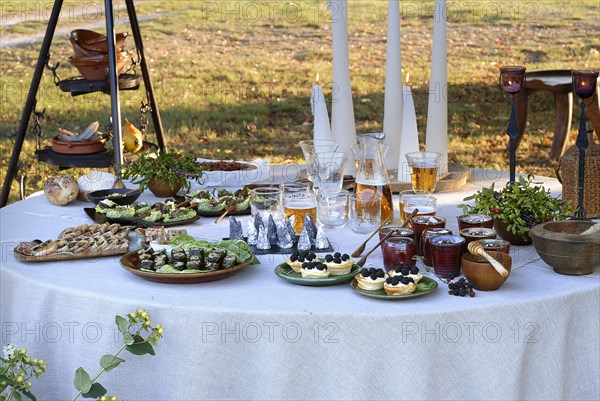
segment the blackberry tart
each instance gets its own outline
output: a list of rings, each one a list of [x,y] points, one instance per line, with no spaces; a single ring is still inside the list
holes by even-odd
[[[325,263],[332,275],[341,275],[348,274],[351,270],[355,262],[348,254],[342,254],[339,252],[332,254],[327,254],[325,257]]]
[[[371,291],[378,290],[382,289],[386,280],[385,273],[382,268],[363,268],[360,273],[355,275],[359,288]]]
[[[286,262],[295,272],[300,273],[303,263],[308,262],[318,261],[316,254],[312,252],[306,252],[300,251],[302,252],[295,252],[290,255]]]
[[[385,282],[383,288],[386,294],[394,296],[395,295],[405,295],[410,294],[416,292],[417,286],[412,278],[398,275],[397,275],[393,277],[388,277]]]
[[[423,277],[423,276],[420,272],[418,267],[409,265],[399,265],[394,269],[389,271],[388,274],[391,277],[397,277],[395,276],[404,277],[408,277],[412,278],[415,284],[418,284]]]
[[[302,265],[300,269],[300,273],[303,278],[326,278],[330,276],[330,272],[327,267],[326,264],[319,261],[311,262],[307,262],[305,261]]]

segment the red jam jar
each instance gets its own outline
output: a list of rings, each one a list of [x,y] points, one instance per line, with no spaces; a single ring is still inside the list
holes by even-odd
[[[390,231],[394,230],[398,232],[390,237],[402,237],[413,238],[414,240],[414,232],[412,229],[399,226],[390,226],[382,228],[379,232],[379,236],[380,242]]]
[[[475,227],[473,228],[467,228],[460,230],[460,235],[466,239],[466,246],[471,242],[479,240],[488,239],[496,239],[496,231],[491,228]]]
[[[384,243],[382,247],[384,266],[388,271],[394,269],[399,265],[404,264],[413,266],[417,263],[414,257],[416,253],[416,247],[415,242],[412,238],[402,237],[389,237]]]
[[[440,236],[435,236],[430,239],[430,245],[432,262],[435,274],[439,277],[453,279],[461,274],[461,259],[465,249],[465,244],[466,240],[461,236],[449,235],[438,235]]]
[[[452,231],[448,229],[444,228],[428,228],[423,231],[421,238],[420,244],[421,248],[421,256],[423,257],[422,262],[427,266],[432,266],[431,254],[431,250],[429,244],[430,239],[435,236],[440,235],[452,235]]]
[[[434,216],[416,216],[411,219],[412,228],[414,232],[414,236],[416,244],[417,253],[420,255],[420,242],[422,233],[425,229],[430,228],[445,228],[446,223],[446,219],[442,217]]]
[[[494,221],[492,217],[487,215],[481,214],[468,214],[462,215],[457,217],[459,229],[460,230],[467,228],[480,227],[493,228]]]
[[[495,251],[504,253],[509,254],[510,248],[510,242],[500,239],[485,239],[477,241],[484,247],[485,252],[491,251]]]

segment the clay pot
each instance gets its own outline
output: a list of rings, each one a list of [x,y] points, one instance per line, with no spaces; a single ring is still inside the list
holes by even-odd
[[[482,257],[473,255],[469,253],[465,253],[462,257],[462,269],[464,274],[467,279],[473,282],[475,289],[483,291],[492,291],[496,290],[505,282],[508,277],[502,277],[488,261]],[[491,251],[487,253],[502,264],[510,274],[512,262],[511,256],[505,253]]]
[[[402,264],[414,266],[417,262],[413,258],[416,252],[415,242],[412,238],[400,237],[389,237],[382,245],[383,259],[385,268],[389,271],[396,268],[397,266]]]
[[[511,232],[507,229],[507,223],[506,223],[500,219],[494,219],[494,228],[496,231],[498,236],[503,239],[509,242],[513,245],[531,245],[532,241],[528,233],[524,236],[520,235],[516,235]]]
[[[452,279],[460,275],[461,271],[461,258],[465,250],[465,240],[463,237],[452,235],[439,235],[430,239],[430,246],[433,265],[435,273],[438,277]]]
[[[174,196],[181,188],[183,184],[183,181],[175,182],[173,187],[170,186],[168,182],[163,181],[160,179],[156,179],[156,177],[152,177],[148,183],[148,187],[153,194],[157,197],[166,198]]]
[[[494,219],[490,216],[482,214],[468,214],[462,215],[457,217],[458,225],[460,230],[467,228],[482,227],[488,228],[492,228],[494,223]]]

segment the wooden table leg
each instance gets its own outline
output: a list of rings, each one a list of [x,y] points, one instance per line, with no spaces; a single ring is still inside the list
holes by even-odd
[[[573,100],[573,96],[572,91],[568,93],[554,93],[555,105],[555,130],[554,137],[550,154],[550,158],[557,161],[563,153],[568,142],[568,135],[571,124]]]
[[[534,92],[526,88],[526,91],[522,99],[516,104],[516,108],[517,120],[519,128],[520,133],[517,139],[517,148],[522,138],[526,128],[528,113],[528,100],[529,96]]]
[[[589,107],[587,107],[587,115],[591,125],[594,130],[596,134],[596,138],[600,141],[600,88],[595,95],[595,99]]]

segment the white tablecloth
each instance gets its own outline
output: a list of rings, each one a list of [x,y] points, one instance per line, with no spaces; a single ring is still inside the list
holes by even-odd
[[[279,254],[260,257],[261,264],[248,267],[230,278],[211,283],[180,285],[152,283],[132,275],[120,267],[117,257],[77,261],[30,264],[17,261],[11,252],[19,241],[55,238],[62,229],[89,221],[81,208],[90,205],[78,202],[62,207],[50,205],[42,195],[1,208],[1,308],[2,342],[28,347],[31,355],[47,360],[48,371],[33,384],[32,392],[43,400],[71,399],[74,395],[73,374],[80,365],[90,372],[97,372],[99,357],[120,348],[113,315],[123,315],[143,306],[166,328],[165,336],[156,346],[157,356],[125,356],[127,362],[102,376],[100,382],[111,392],[127,400],[272,399],[598,399],[600,395],[600,282],[597,270],[592,275],[572,277],[557,274],[539,258],[533,247],[512,247],[513,272],[498,292],[478,292],[475,298],[449,296],[443,284],[429,296],[400,301],[378,301],[361,296],[346,285],[315,287],[294,286],[278,278],[272,271],[285,258]],[[457,230],[456,216],[462,212],[455,206],[466,196],[498,179],[501,186],[508,177],[477,170],[471,183],[457,191],[437,194],[440,215],[448,218],[448,227]],[[185,227],[193,236],[217,239],[228,235],[227,219],[217,225],[210,218]],[[327,233],[337,248],[349,254],[363,238],[344,228]],[[561,185],[554,179],[544,179],[544,184],[558,194]],[[382,265],[381,253],[376,251],[368,261]],[[144,194],[140,200],[153,200],[151,194]]]

